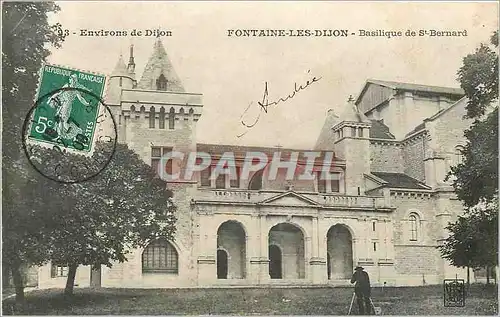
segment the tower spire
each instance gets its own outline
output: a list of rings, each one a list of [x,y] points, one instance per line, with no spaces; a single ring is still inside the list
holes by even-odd
[[[176,73],[160,38],[157,38],[154,44],[152,53],[147,63],[141,78],[137,86],[139,89],[158,90],[162,90],[176,92],[185,92],[184,88],[179,78]]]
[[[134,45],[132,43],[130,46],[130,54],[128,66],[127,68],[130,74],[131,72],[131,74],[135,73],[135,65],[133,49],[134,49]]]

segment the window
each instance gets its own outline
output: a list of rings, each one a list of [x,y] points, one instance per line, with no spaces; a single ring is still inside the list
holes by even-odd
[[[376,231],[376,223],[374,220],[372,223],[372,231]]]
[[[155,108],[153,107],[150,108],[149,119],[149,128],[154,128],[155,126]]]
[[[418,233],[418,227],[417,229],[418,224],[418,220],[416,215],[415,214],[411,214],[409,217],[410,227],[410,241],[417,241]]]
[[[163,239],[159,239],[152,242],[147,246],[143,252],[142,257],[142,273],[178,273],[178,255],[176,249],[167,241]]]
[[[164,107],[162,107],[160,108],[159,117],[159,128],[161,129],[165,129],[165,111]]]
[[[363,128],[358,128],[358,133],[359,137],[363,137]]]
[[[157,173],[160,173],[160,164],[162,156],[166,155],[167,153],[172,151],[172,147],[152,147],[151,150],[151,166],[153,170]],[[172,175],[172,159],[167,160],[169,161],[163,162],[165,163],[165,167],[164,172],[170,175]]]
[[[336,133],[336,137],[338,141],[341,137],[341,135],[340,130],[337,130]]]
[[[175,109],[172,107],[171,106],[169,113],[169,129],[174,129],[175,121]]]
[[[340,190],[340,173],[333,173],[331,174],[333,179],[330,180],[331,188],[331,192],[339,192]]]
[[[320,172],[316,175],[318,175],[317,180],[318,178],[318,192],[322,193],[326,193],[326,180],[322,177],[321,176],[321,172]]]
[[[240,167],[235,167],[236,171],[236,175],[235,177],[232,175],[234,179],[231,179],[230,177],[230,187],[233,188],[239,188],[240,180]]]
[[[373,251],[376,252],[377,250],[377,243],[375,242],[373,242]]]
[[[119,87],[122,87],[122,82],[123,78],[121,76],[119,79]]]
[[[209,167],[207,167],[200,172],[200,186],[206,187],[210,187],[211,185],[210,175],[211,173],[211,168]],[[201,164],[201,159],[197,158],[197,162],[196,163],[197,165]]]
[[[52,278],[61,277],[67,277],[69,269],[69,267],[67,266],[61,266],[54,263],[52,263],[51,266],[51,276]]]
[[[253,174],[251,177],[249,184],[249,189],[252,190],[258,190],[262,189],[263,179],[263,175],[264,169],[261,169]]]
[[[340,173],[332,173],[328,175],[330,176],[326,178],[322,176],[322,172],[318,172],[317,174],[318,186],[318,192],[323,193],[328,193],[332,192],[336,193],[340,192]]]
[[[159,90],[166,91],[167,89],[167,84],[168,82],[166,78],[162,73],[156,81],[156,86],[158,91]]]
[[[225,174],[219,174],[215,180],[215,188],[218,189],[225,189],[226,187],[226,181]],[[213,167],[212,172],[212,174],[215,168],[216,167]]]
[[[356,130],[358,130],[354,127],[351,127],[351,137],[356,137]]]

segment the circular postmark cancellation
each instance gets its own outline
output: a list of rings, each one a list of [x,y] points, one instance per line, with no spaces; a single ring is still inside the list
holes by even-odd
[[[70,184],[89,180],[101,173],[110,163],[116,148],[117,138],[117,128],[111,110],[96,93],[84,86],[79,84],[77,75],[71,74],[67,84],[46,93],[40,90],[41,95],[27,114],[22,129],[22,145],[29,162],[34,169],[47,178],[57,182]]]

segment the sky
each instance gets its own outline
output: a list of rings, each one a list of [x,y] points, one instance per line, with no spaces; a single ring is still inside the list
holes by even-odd
[[[246,145],[275,146],[309,149],[313,147],[329,108],[341,114],[350,94],[357,97],[367,79],[376,79],[442,86],[459,87],[456,74],[464,56],[473,52],[480,43],[489,41],[492,32],[498,28],[498,2],[492,2],[215,2],[89,2],[58,2],[61,10],[50,18],[50,23],[58,22],[71,32],[60,49],[53,49],[48,61],[55,64],[107,74],[111,73],[120,55],[127,61],[130,44],[134,44],[134,51],[138,80],[151,53],[156,38],[151,36],[121,37],[91,37],[79,36],[80,30],[125,30],[130,34],[131,30],[159,29],[172,31],[172,36],[161,38],[171,61],[187,92],[203,94],[203,113],[197,128],[198,143],[216,143]],[[242,37],[228,36],[228,29],[345,29],[350,31],[348,37]],[[388,38],[383,36],[359,37],[359,30],[412,31],[422,30],[467,31],[467,36],[453,37],[405,36]],[[249,109],[243,120],[248,124],[253,123],[259,110],[257,102],[262,101],[267,82],[268,101],[275,101],[294,92],[295,84],[304,86],[314,78],[318,79],[287,100],[269,108],[252,129],[244,129],[240,119],[245,110]]]

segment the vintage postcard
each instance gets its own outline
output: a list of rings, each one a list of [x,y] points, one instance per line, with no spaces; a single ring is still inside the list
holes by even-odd
[[[403,2],[341,1],[309,2],[146,1],[16,2],[2,2],[2,120],[3,124],[2,165],[2,308],[5,315],[366,315],[498,315],[498,49],[499,5],[497,1],[457,2]]]

